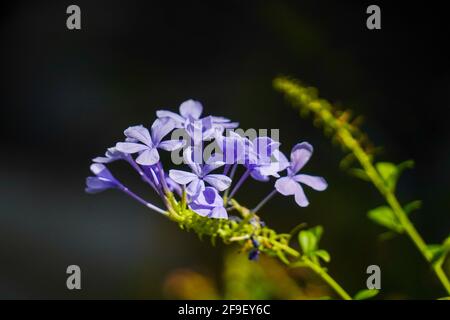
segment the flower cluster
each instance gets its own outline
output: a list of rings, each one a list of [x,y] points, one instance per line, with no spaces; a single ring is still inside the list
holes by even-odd
[[[274,189],[250,212],[255,213],[271,198],[278,193],[287,196],[293,195],[297,204],[303,208],[309,204],[301,184],[311,187],[315,190],[321,191],[327,189],[327,184],[323,178],[299,173],[314,152],[310,143],[303,142],[293,146],[289,159],[279,150],[280,143],[268,137],[255,137],[251,139],[242,136],[231,130],[238,127],[238,123],[223,117],[209,116],[202,117],[203,107],[199,101],[189,100],[182,103],[179,108],[179,114],[170,111],[160,110],[156,112],[157,118],[149,129],[142,125],[132,126],[124,131],[125,139],[108,149],[104,157],[94,158],[90,169],[94,175],[86,179],[86,192],[94,193],[113,188],[120,190],[156,212],[166,215],[173,209],[170,199],[176,194],[190,210],[203,217],[219,219],[229,219],[230,203],[248,177],[261,182],[268,182],[275,177]],[[130,190],[111,174],[106,165],[117,160],[126,161],[161,198],[166,208],[163,209],[145,200]],[[160,155],[161,150],[175,153],[181,154],[185,168],[165,170]],[[259,243],[252,238],[253,245],[252,258],[256,258],[259,253],[258,249]],[[181,131],[183,138],[177,139],[167,138],[170,133],[174,137],[174,131]],[[243,168],[241,176],[233,181],[238,172],[238,166]],[[204,155],[207,149],[212,150],[209,155]],[[285,176],[280,174],[285,171]]]

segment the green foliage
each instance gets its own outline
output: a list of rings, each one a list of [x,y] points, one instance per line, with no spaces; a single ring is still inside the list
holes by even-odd
[[[368,212],[368,216],[372,221],[393,231],[397,233],[403,233],[403,228],[391,208],[387,206],[380,206]]]
[[[389,236],[396,233],[406,233],[416,247],[431,266],[435,274],[446,291],[450,294],[450,282],[442,267],[442,263],[448,253],[447,246],[433,246],[429,248],[409,218],[409,214],[420,207],[420,201],[415,201],[402,207],[395,193],[396,185],[403,170],[413,167],[414,163],[410,160],[397,165],[387,162],[379,162],[374,165],[374,155],[377,149],[370,142],[366,134],[360,130],[358,118],[352,118],[350,110],[342,111],[337,109],[329,102],[319,97],[318,92],[315,88],[305,86],[296,80],[285,77],[277,77],[273,83],[275,89],[283,93],[293,106],[297,108],[302,116],[306,116],[310,114],[314,117],[314,124],[323,128],[326,135],[331,137],[333,142],[340,146],[347,154],[341,163],[341,168],[347,169],[355,159],[361,167],[348,170],[354,175],[364,180],[370,181],[383,197],[388,205],[371,210],[368,214],[370,219],[392,231],[384,235]]]
[[[388,162],[379,162],[375,164],[377,170],[384,181],[388,190],[394,192],[399,178],[401,174],[404,170],[409,168],[413,168],[414,164],[413,160],[408,160],[396,165],[392,163]]]
[[[431,244],[427,246],[427,249],[431,257],[431,263],[441,265],[444,261],[450,252],[450,236],[448,236],[443,242],[442,244]]]
[[[422,206],[422,201],[418,200],[415,200],[405,205],[403,209],[405,212],[405,213],[409,215],[411,212],[420,209]]]
[[[355,300],[364,300],[372,298],[376,296],[379,292],[379,290],[375,289],[365,289],[358,291],[353,298]]]
[[[299,231],[298,238],[299,243],[302,253],[316,263],[318,263],[319,258],[328,263],[331,259],[329,253],[325,250],[319,248],[319,242],[323,233],[323,229],[322,226],[318,226],[305,230]]]

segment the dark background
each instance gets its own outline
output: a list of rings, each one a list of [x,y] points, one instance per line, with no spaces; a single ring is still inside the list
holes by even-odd
[[[277,197],[263,210],[264,219],[277,230],[286,231],[301,221],[326,227],[322,245],[333,255],[329,271],[352,293],[365,286],[367,265],[378,264],[382,270],[382,298],[430,298],[443,295],[441,288],[411,243],[404,236],[380,243],[376,238],[383,230],[366,219],[366,211],[384,203],[371,185],[353,178],[340,170],[338,164],[343,155],[308,120],[299,118],[297,114],[271,86],[272,79],[279,74],[291,75],[319,88],[322,96],[365,116],[365,129],[375,144],[385,148],[379,159],[397,162],[414,158],[417,168],[404,174],[399,184],[399,196],[404,203],[417,199],[424,200],[423,209],[413,214],[413,221],[429,243],[439,242],[449,234],[450,142],[448,123],[450,76],[448,66],[448,18],[441,2],[414,5],[408,1],[378,2],[382,11],[382,30],[369,31],[365,26],[369,1],[215,1],[164,2],[142,1],[83,1],[19,2],[3,6],[0,29],[2,151],[0,161],[0,298],[164,298],[161,288],[166,275],[175,268],[189,267],[220,278],[223,245],[214,248],[206,241],[200,242],[194,234],[180,232],[176,226],[113,190],[93,197],[84,193],[84,179],[89,173],[90,159],[122,139],[122,130],[133,124],[151,124],[158,108],[177,109],[181,101],[192,98],[202,101],[208,114],[223,115],[239,121],[242,128],[280,128],[284,152],[298,141],[307,140],[315,146],[315,154],[304,171],[326,177],[330,186],[326,193],[307,192],[312,204],[304,210],[296,207],[292,198]],[[66,290],[66,266],[77,263],[82,269],[82,291],[74,292]],[[82,14],[82,31],[71,31],[66,28],[66,7],[71,4],[80,5]],[[270,188],[269,184],[260,184],[241,192],[242,203],[255,204]],[[134,187],[142,187],[137,178],[124,168],[118,168]]]

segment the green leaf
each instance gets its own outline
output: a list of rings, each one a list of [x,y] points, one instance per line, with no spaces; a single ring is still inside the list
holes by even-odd
[[[377,208],[376,208],[368,212],[368,216],[372,221],[389,229],[398,233],[402,233],[403,232],[403,228],[396,218],[394,213],[391,208],[390,208],[386,206],[382,206]]]
[[[323,227],[319,225],[319,226],[314,227],[310,229],[309,230],[315,235],[316,239],[316,243],[317,245],[320,240],[323,233]]]
[[[429,253],[431,256],[431,263],[434,264],[438,264],[442,263],[447,255],[450,251],[450,237],[446,239],[445,239],[443,243],[444,244],[431,244],[427,245],[427,249]]]
[[[305,230],[300,231],[298,235],[298,238],[300,246],[304,254],[309,254],[318,249],[318,244],[322,235],[324,229],[320,226],[316,226],[316,227]]]
[[[357,292],[354,297],[355,300],[364,300],[372,298],[376,296],[379,292],[379,290],[375,289],[364,289]]]
[[[398,179],[403,171],[414,166],[414,162],[412,160],[408,160],[396,165],[392,163],[388,162],[379,162],[375,165],[377,170],[385,182],[389,190],[393,191],[395,190]]]
[[[277,255],[281,261],[287,265],[289,265],[290,262],[282,251],[277,251]]]
[[[403,209],[404,210],[406,214],[410,214],[413,211],[420,209],[422,206],[422,201],[418,200],[415,200],[405,205]]]
[[[370,181],[370,179],[367,174],[363,169],[357,168],[352,168],[348,170],[348,173],[353,176],[357,178],[361,179],[365,181]]]
[[[389,190],[394,190],[398,177],[398,170],[396,165],[392,163],[388,162],[379,162],[377,163],[376,164],[376,168],[385,182]]]
[[[331,259],[330,254],[325,250],[321,249],[314,252],[313,254],[319,257],[324,261],[328,263]]]
[[[316,246],[316,238],[314,234],[309,230],[304,230],[300,232],[298,237],[300,246],[304,254],[308,254],[314,250]]]

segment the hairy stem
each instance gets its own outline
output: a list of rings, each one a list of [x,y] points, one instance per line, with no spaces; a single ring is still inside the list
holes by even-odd
[[[200,237],[205,235],[211,237],[212,241],[219,237],[226,244],[236,243],[246,250],[253,247],[252,243],[250,239],[254,238],[260,243],[259,250],[271,256],[278,257],[286,264],[292,267],[296,267],[297,262],[301,262],[300,267],[305,267],[310,269],[319,275],[330,287],[334,289],[339,296],[347,300],[352,299],[339,284],[318,264],[301,255],[301,253],[289,245],[291,234],[278,234],[273,230],[258,223],[250,222],[260,220],[256,215],[246,208],[237,203],[234,199],[230,199],[234,209],[241,213],[243,219],[239,222],[229,219],[212,219],[200,216],[194,212],[186,208],[182,200],[178,203],[171,193],[167,202],[170,203],[168,218],[175,222],[177,222],[182,229],[195,231]]]

